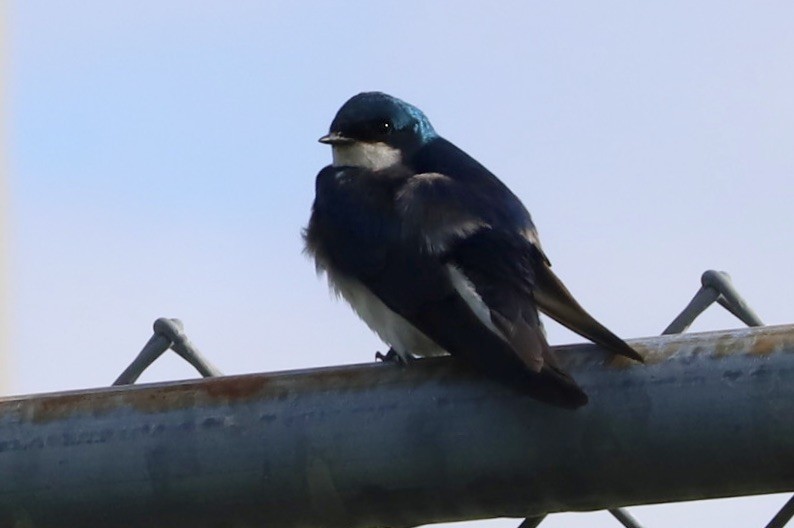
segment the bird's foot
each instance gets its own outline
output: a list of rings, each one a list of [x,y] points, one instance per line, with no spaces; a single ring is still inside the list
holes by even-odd
[[[406,365],[406,359],[399,354],[391,347],[388,352],[384,356],[380,351],[376,352],[375,357],[376,361],[379,360],[385,363],[393,363],[399,365]]]

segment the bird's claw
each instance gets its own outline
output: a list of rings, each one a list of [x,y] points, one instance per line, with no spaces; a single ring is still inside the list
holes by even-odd
[[[379,351],[376,352],[375,357],[376,361],[379,360],[385,363],[394,363],[400,365],[405,365],[405,360],[391,347],[388,352],[384,355]]]

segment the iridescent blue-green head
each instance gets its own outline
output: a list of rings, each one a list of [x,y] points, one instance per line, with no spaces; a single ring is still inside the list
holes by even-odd
[[[390,95],[379,92],[365,92],[352,97],[340,108],[331,124],[329,133],[318,140],[333,147],[333,165],[338,166],[355,166],[375,170],[385,169],[406,159],[430,141],[438,136],[424,113],[416,107]]]

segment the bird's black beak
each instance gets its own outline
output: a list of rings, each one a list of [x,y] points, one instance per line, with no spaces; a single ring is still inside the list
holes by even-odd
[[[354,140],[345,136],[344,136],[337,132],[332,132],[318,139],[318,141],[324,144],[335,145],[341,145],[350,144],[354,142]]]

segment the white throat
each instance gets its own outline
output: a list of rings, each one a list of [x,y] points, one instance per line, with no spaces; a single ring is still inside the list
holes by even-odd
[[[382,142],[373,143],[361,142],[356,142],[348,144],[332,145],[333,166],[353,166],[375,171],[383,170],[401,162],[401,154],[399,150]]]

